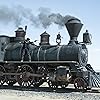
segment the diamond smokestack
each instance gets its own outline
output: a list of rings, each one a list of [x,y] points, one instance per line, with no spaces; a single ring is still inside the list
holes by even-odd
[[[76,19],[71,19],[66,22],[68,23],[65,23],[65,25],[67,29],[70,36],[70,41],[77,41],[77,38],[81,29],[83,25],[79,19],[75,18]]]

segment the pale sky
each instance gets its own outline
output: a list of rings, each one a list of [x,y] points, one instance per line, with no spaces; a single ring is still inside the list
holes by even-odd
[[[59,13],[64,16],[67,15],[71,15],[79,18],[83,24],[84,24],[79,36],[79,40],[80,42],[84,41],[82,39],[83,36],[82,36],[86,29],[88,29],[89,33],[93,34],[92,35],[92,45],[87,46],[89,50],[89,59],[88,63],[90,63],[95,70],[99,70],[100,72],[100,59],[99,61],[100,53],[100,31],[99,33],[100,25],[100,0],[0,0],[0,7],[1,9],[3,5],[4,6],[13,9],[11,10],[15,9],[15,7],[20,5],[21,6],[26,9],[30,9],[33,15],[36,16],[38,15],[40,7],[41,8],[46,8],[50,10],[51,12],[55,13]],[[62,44],[67,44],[69,40],[69,37],[66,29],[65,28],[59,29],[57,25],[51,25],[46,29],[45,29],[41,27],[37,28],[33,26],[30,22],[26,21],[27,22],[23,22],[23,24],[19,26],[25,27],[23,26],[28,25],[27,34],[26,38],[27,37],[31,38],[32,41],[37,40],[35,39],[39,40],[40,36],[40,34],[44,32],[45,31],[51,35],[50,38],[50,44],[56,44],[55,39],[58,32],[60,32],[63,38],[62,40]],[[16,28],[11,21],[11,23],[2,23],[0,19],[0,35],[7,35],[14,36],[14,32],[16,29]],[[20,10],[20,7],[17,9]],[[38,43],[37,44],[40,42],[38,40]]]

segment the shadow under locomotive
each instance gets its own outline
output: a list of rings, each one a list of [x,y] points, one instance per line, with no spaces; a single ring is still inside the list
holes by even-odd
[[[67,93],[76,92],[89,93],[100,93],[100,88],[99,90],[97,89],[92,89],[88,91],[85,91],[81,89],[77,89],[79,90],[69,87],[71,88],[67,87],[69,88],[59,88],[55,89],[48,87],[34,87],[36,88],[32,87],[24,87],[14,86],[10,86],[4,85],[0,87],[1,90],[7,90],[5,89],[10,90],[14,90],[23,91],[27,91],[40,92],[48,92],[61,93]]]

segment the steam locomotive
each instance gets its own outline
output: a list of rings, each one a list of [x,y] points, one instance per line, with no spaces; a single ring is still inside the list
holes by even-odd
[[[5,83],[12,86],[16,83],[17,83],[22,87],[27,87],[31,86],[38,87],[44,83],[45,82],[47,82],[49,87],[52,88],[56,88],[60,87],[65,88],[70,84],[74,84],[75,88],[80,89],[80,88],[85,89],[90,88],[90,77],[89,64],[87,64],[88,60],[88,51],[86,47],[87,44],[91,44],[90,34],[89,34],[87,30],[86,31],[83,35],[83,42],[78,42],[77,38],[81,29],[83,25],[79,19],[72,17],[65,24],[66,27],[68,31],[70,38],[70,42],[66,45],[60,45],[61,41],[61,37],[59,33],[56,39],[57,45],[50,45],[49,41],[50,35],[46,32],[40,35],[40,41],[39,45],[35,45],[33,42],[29,42],[28,47],[28,51],[30,55],[31,59],[31,61],[29,61],[29,56],[27,52],[25,50],[23,62],[22,59],[22,53],[23,43],[25,40],[26,30],[22,30],[24,29],[20,27],[15,31],[16,35],[15,37],[11,37],[2,35],[0,37],[0,84],[1,86]]]

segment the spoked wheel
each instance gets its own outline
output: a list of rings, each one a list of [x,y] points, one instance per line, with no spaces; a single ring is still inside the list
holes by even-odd
[[[44,83],[46,79],[46,77],[36,77],[35,80],[34,84],[33,82],[34,87],[38,87]],[[36,74],[38,74],[44,76],[45,71],[45,67],[43,66],[39,66],[37,72],[36,70]]]
[[[35,82],[33,82],[33,86],[36,87],[37,87],[41,86],[44,82],[45,81],[41,78],[36,77]]]
[[[16,76],[14,75],[6,75],[6,82],[9,86],[13,86],[16,82]],[[12,73],[10,70],[9,73],[11,72]]]
[[[57,83],[50,80],[46,83],[48,83],[49,87],[54,89],[57,88],[58,88],[58,87]]]
[[[7,80],[6,82],[9,86],[13,86],[16,82],[16,80]]]
[[[75,79],[74,82],[74,86],[78,91],[80,89],[85,90],[87,87],[87,85],[84,79],[79,77]]]
[[[6,76],[2,74],[6,72],[4,67],[1,65],[0,66],[0,74],[1,72],[0,77],[0,86],[4,84],[6,80]]]
[[[30,75],[34,73],[33,69],[28,65],[25,64],[25,65],[20,66],[17,71],[17,73],[21,74],[17,76],[17,80],[19,85],[22,87],[27,87],[31,86],[34,80],[34,77]]]
[[[5,64],[5,66],[7,66],[6,72],[10,74],[6,75],[6,82],[9,86],[13,86],[16,82],[16,77],[15,73],[17,69],[17,68],[16,64],[10,63],[12,64],[8,63],[10,64]],[[9,73],[13,73],[13,75],[11,74]]]

